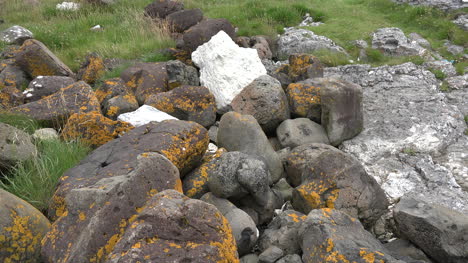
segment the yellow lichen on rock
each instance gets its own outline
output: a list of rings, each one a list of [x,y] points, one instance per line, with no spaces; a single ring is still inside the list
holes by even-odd
[[[292,83],[287,87],[286,91],[289,101],[291,107],[291,111],[295,114],[302,117],[307,117],[310,108],[314,105],[321,105],[320,87],[317,87],[301,83]]]

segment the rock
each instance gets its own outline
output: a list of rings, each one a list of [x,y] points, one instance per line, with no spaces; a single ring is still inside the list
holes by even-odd
[[[104,75],[106,69],[105,68],[104,62],[102,57],[95,53],[90,53],[92,54],[87,55],[84,62],[81,64],[77,74],[77,79],[80,80],[84,81],[89,84],[93,84],[98,80]]]
[[[125,85],[124,81],[120,78],[113,78],[111,79],[105,80],[101,86],[95,91],[96,96],[98,99],[101,105],[106,105],[108,101],[109,100],[114,97],[121,95],[123,96],[127,95],[132,94],[131,90]]]
[[[215,122],[215,124],[209,128],[209,133],[210,141],[215,142],[213,143],[217,143],[217,138],[218,128],[219,122]]]
[[[189,86],[185,85],[180,87],[175,88],[168,92],[159,93],[151,96],[146,100],[146,104],[182,120],[193,121],[198,123],[205,127],[210,127],[216,120],[216,105],[214,96],[207,88],[198,86]]]
[[[426,6],[438,8],[444,10],[450,10],[463,8],[468,7],[468,3],[464,0],[460,1],[452,0],[391,0],[398,3],[406,3],[411,5],[422,6]]]
[[[85,0],[89,3],[93,4],[106,5],[110,5],[115,4],[116,1],[119,1],[117,0]]]
[[[452,21],[454,23],[463,29],[463,30],[468,31],[468,14],[460,14],[456,19]]]
[[[256,227],[255,223],[249,215],[237,207],[226,199],[218,198],[211,193],[207,193],[199,200],[206,202],[215,206],[228,221],[232,229],[233,235],[236,241],[238,254],[242,256],[249,253],[252,249],[256,243],[258,236],[258,230]]]
[[[411,263],[417,263],[432,262],[423,252],[408,241],[403,239],[397,239],[395,240],[384,244],[384,247],[389,250],[392,256],[396,259]]]
[[[161,122],[165,120],[178,120],[174,117],[151,106],[147,105],[143,105],[135,111],[122,114],[118,116],[117,120],[127,122],[136,127],[142,126],[147,124],[151,122]]]
[[[258,244],[260,251],[264,251],[273,246],[279,248],[283,251],[285,255],[292,254],[301,254],[301,249],[300,245],[301,241],[298,235],[298,231],[302,223],[306,218],[305,214],[292,210],[287,210],[282,212],[281,212],[270,222],[265,230],[261,235],[259,239]]]
[[[7,110],[14,107],[21,105],[24,101],[24,97],[20,90],[16,88],[7,86],[1,89],[0,90],[0,110]]]
[[[458,55],[464,52],[464,47],[457,45],[455,45],[447,41],[444,45],[445,46],[447,51],[453,55]]]
[[[337,146],[346,140],[351,139],[360,133],[363,128],[363,112],[362,108],[363,100],[363,93],[362,88],[358,85],[342,80],[330,78],[323,78],[312,81],[320,88],[321,104],[321,123],[326,131],[331,144]]]
[[[257,78],[266,74],[266,70],[259,58],[257,52],[253,49],[247,49],[238,47],[232,40],[229,35],[224,32],[219,32],[208,42],[199,47],[192,54],[192,60],[200,69],[200,80],[201,84],[209,89],[214,95],[219,112],[226,112],[234,98],[248,85]]]
[[[297,254],[292,254],[294,255],[287,255],[283,257],[277,261],[275,262],[278,263],[302,263],[302,261],[301,257]]]
[[[319,22],[314,22],[313,16],[312,18],[309,13],[306,13],[304,17],[303,16],[303,21],[297,26],[302,27],[312,27],[319,26],[325,23]]]
[[[224,19],[205,19],[185,32],[182,37],[183,41],[182,45],[180,45],[180,48],[191,53],[196,50],[200,46],[209,41],[212,37],[216,35],[221,31],[224,31],[232,40],[235,36],[235,31],[233,26],[228,20]],[[215,51],[215,49],[210,51]]]
[[[31,102],[36,101],[42,99],[59,91],[75,83],[75,80],[69,77],[59,76],[38,76],[30,82],[27,89],[23,92],[26,101]]]
[[[154,2],[145,7],[145,14],[150,17],[153,18],[159,18],[163,19],[167,17],[169,15],[175,12],[180,11],[184,9],[184,5],[183,3],[179,1],[169,0],[155,0]]]
[[[456,142],[463,134],[466,127],[461,113],[456,107],[449,104],[445,94],[438,91],[438,83],[433,74],[411,63],[406,63],[401,65],[372,68],[368,66],[353,65],[326,69],[325,76],[341,78],[363,86],[363,103],[364,129],[358,136],[343,143],[340,149],[355,156],[365,167],[367,172],[377,180],[390,198],[394,200],[406,194],[414,194],[431,203],[438,203],[459,211],[468,211],[468,194],[461,190],[450,170],[440,164],[434,162],[434,157],[443,153],[448,146]]]
[[[285,178],[281,178],[272,188],[273,189],[280,193],[282,196],[284,201],[289,201],[292,199],[292,195],[293,189],[287,182]]]
[[[40,76],[74,76],[73,72],[61,61],[42,43],[37,40],[29,39],[24,42],[16,56],[16,64],[25,72],[33,78]]]
[[[321,101],[320,88],[315,86],[311,83],[311,79],[297,83],[292,83],[287,86],[286,92],[289,102],[290,109],[293,116],[302,117],[307,117],[316,122],[321,122]]]
[[[468,226],[468,216],[438,205],[431,205],[421,200],[403,197],[395,207],[394,212],[395,223],[400,235],[414,243],[432,258],[438,262],[457,263],[467,262],[468,258],[467,242]]]
[[[0,73],[0,90],[4,89],[6,87],[14,88],[19,90],[23,89],[24,85],[27,85],[29,81],[25,73],[18,67],[14,65],[7,65]]]
[[[8,61],[9,59],[9,63],[7,64],[14,64],[16,55],[18,54],[21,49],[21,46],[19,45],[8,45],[4,47],[0,54],[0,58],[2,58]]]
[[[133,66],[128,68],[121,73],[121,78],[126,84],[129,87],[133,90],[136,97],[140,105],[142,105],[150,95],[159,93],[167,91],[168,87],[168,75],[166,70],[165,63],[138,63]]]
[[[457,184],[466,192],[468,192],[468,156],[467,152],[468,142],[468,136],[462,136],[456,142],[449,146],[441,156],[435,158],[435,162],[439,163],[448,169],[452,174]]]
[[[326,133],[322,126],[306,118],[296,118],[298,119],[284,121],[277,129],[277,133],[278,139],[283,149],[284,148],[289,147],[294,148],[298,146],[310,143],[317,143],[330,144]]]
[[[19,162],[27,160],[35,156],[36,154],[36,146],[32,143],[30,135],[23,131],[7,124],[0,122],[0,169],[9,167],[14,165]]]
[[[402,30],[393,26],[392,28],[381,28],[377,30],[373,33],[372,40],[372,48],[377,49],[389,56],[422,56],[428,51],[422,47],[416,42],[412,42],[407,38]]]
[[[445,93],[448,100],[448,103],[456,106],[464,116],[468,116],[468,105],[466,102],[468,99],[468,74],[465,75],[447,78],[444,81],[446,82],[450,92]]]
[[[65,88],[60,89],[59,91],[42,99],[19,106],[11,109],[12,112],[26,115],[37,120],[46,122],[50,125],[60,125],[65,124],[67,120],[73,113],[77,113],[100,112],[100,105],[91,87],[82,81],[73,84]]]
[[[295,209],[306,214],[313,209],[326,208],[332,208],[343,211],[360,220],[366,228],[371,227],[378,218],[385,213],[388,206],[388,202],[384,192],[374,178],[368,175],[364,168],[356,158],[333,147],[322,144],[309,144],[297,147],[293,149],[286,159],[285,167],[288,178],[292,186],[297,186],[293,191],[292,203]]]
[[[57,4],[56,7],[57,10],[66,11],[76,11],[80,9],[81,5],[79,3],[69,2],[64,2]]]
[[[0,32],[0,41],[2,41],[6,43],[7,44],[15,44],[22,45],[25,40],[33,38],[33,33],[27,29],[23,27],[16,25]]]
[[[180,193],[172,190],[167,190],[154,196],[137,216],[134,221],[127,229],[120,240],[118,240],[113,251],[108,257],[107,262],[111,263],[136,261],[147,262],[239,262],[234,238],[228,222],[215,207],[200,200],[189,199]]]
[[[199,86],[200,84],[198,73],[197,69],[195,67],[189,66],[185,64],[178,60],[173,60],[166,62],[166,68],[168,76],[168,81],[169,89],[173,89],[180,86],[184,85],[195,86]]]
[[[255,254],[249,254],[244,256],[240,259],[240,263],[258,263],[259,261],[259,259],[257,255]]]
[[[279,37],[278,42],[278,59],[284,59],[295,53],[304,53],[308,54],[312,53],[321,49],[325,49],[332,52],[336,52],[346,54],[346,51],[341,47],[328,38],[324,36],[317,35],[313,32],[309,30],[290,27],[291,28],[285,28],[285,32]]]
[[[289,70],[289,76],[292,82],[296,82],[311,78],[323,77],[323,71],[324,65],[315,57],[311,55],[307,54],[291,54],[289,57],[289,61],[290,65]]]
[[[269,143],[268,139],[255,119],[255,118],[249,115],[244,115],[234,112],[230,112],[225,114],[224,114],[220,121],[217,138],[218,146],[226,148],[229,151],[239,151],[251,155],[256,155],[263,158],[270,172],[272,183],[276,182],[283,176],[283,170],[281,162],[278,156]]]
[[[27,202],[0,188],[0,262],[41,262],[40,253],[41,241],[50,228],[49,220],[39,211]]]
[[[273,55],[271,49],[270,50],[270,45],[268,41],[265,37],[261,36],[255,36],[250,39],[251,43],[251,46],[249,47],[256,49],[258,54],[259,58],[263,60],[264,59],[272,59]]]
[[[35,131],[32,136],[34,140],[58,140],[59,138],[59,136],[56,130],[52,128],[43,128]]]
[[[125,113],[130,112],[136,111],[139,107],[138,102],[136,99],[136,97],[130,94],[126,94],[128,95],[119,95],[112,98],[107,101],[103,106],[103,111],[105,116],[113,120],[115,120],[121,115]]]
[[[429,61],[431,62],[427,62],[423,63],[423,67],[429,70],[436,70],[440,71],[444,73],[445,77],[453,77],[457,75],[457,73],[455,67],[448,61]]]
[[[275,246],[271,246],[260,254],[259,257],[259,262],[262,263],[274,263],[284,255],[284,252],[279,248]]]
[[[208,143],[207,131],[201,126],[195,123],[180,121],[166,121],[162,123],[152,123],[134,129],[123,136],[107,143],[94,151],[89,155],[77,166],[67,171],[61,179],[52,201],[48,214],[56,220],[53,229],[43,241],[42,253],[46,262],[56,261],[71,262],[89,262],[93,260],[100,262],[112,251],[112,246],[106,246],[109,242],[113,243],[122,238],[126,228],[133,222],[140,223],[136,218],[144,205],[154,195],[166,189],[175,189],[181,192],[182,186],[179,177],[179,171],[183,174],[192,169],[199,161],[206,150]],[[213,219],[214,212],[209,217]]]
[[[390,254],[381,244],[381,243],[365,230],[359,221],[340,211],[326,208],[327,209],[317,209],[310,212],[299,230],[299,234],[301,241],[301,246],[303,251],[302,262],[350,262],[363,263],[374,262],[403,263],[393,258]]]
[[[429,41],[425,39],[420,35],[416,33],[413,32],[408,35],[408,38],[412,43],[415,42],[422,47],[430,49],[431,47],[431,45]]]
[[[96,112],[91,112],[83,114],[76,114],[71,115],[61,133],[62,137],[66,140],[77,140],[94,148],[96,148],[124,134],[134,128],[133,126],[128,123],[120,121],[113,121]]]
[[[261,126],[265,133],[272,133],[281,122],[290,118],[289,108],[287,98],[285,93],[281,86],[280,82],[272,77],[267,75],[264,75],[257,78],[243,89],[233,100],[231,104],[233,110],[242,114],[252,115]]]
[[[182,10],[169,14],[166,18],[169,23],[172,27],[172,31],[181,33],[200,22],[203,18],[203,14],[201,10],[197,8],[198,9]]]

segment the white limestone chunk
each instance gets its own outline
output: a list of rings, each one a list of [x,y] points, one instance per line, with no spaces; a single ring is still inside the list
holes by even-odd
[[[178,120],[178,119],[149,105],[144,105],[135,111],[122,114],[118,116],[118,120],[127,122],[131,124],[136,127],[141,126],[147,124],[152,121],[160,122],[166,120]]]

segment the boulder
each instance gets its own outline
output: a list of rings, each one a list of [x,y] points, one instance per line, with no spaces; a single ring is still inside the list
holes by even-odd
[[[278,47],[278,59],[285,59],[289,57],[289,55],[297,53],[304,53],[309,54],[319,50],[324,49],[329,51],[338,53],[347,54],[343,48],[339,46],[330,39],[324,36],[317,35],[313,32],[309,30],[291,27],[285,28],[285,32],[280,36],[277,43]]]
[[[457,263],[468,262],[467,238],[468,232],[468,216],[438,205],[431,205],[424,201],[412,198],[403,197],[394,209],[394,217],[397,229],[400,235],[414,243],[432,258],[438,262]]]
[[[14,87],[6,87],[2,89],[0,89],[0,110],[8,110],[11,108],[21,105],[24,101],[24,97],[21,91]]]
[[[146,100],[146,104],[182,120],[192,121],[196,122],[205,127],[210,127],[216,120],[216,106],[215,99],[211,92],[207,88],[198,86],[189,86],[185,85],[180,87],[175,88],[170,91],[152,95]]]
[[[324,65],[320,62],[318,58],[309,54],[291,54],[289,57],[289,65],[290,63],[289,72],[289,76],[292,82],[296,82],[311,78],[323,77],[323,73]]]
[[[66,140],[77,140],[94,148],[96,148],[124,134],[134,128],[131,124],[120,121],[114,121],[105,117],[96,111],[82,114],[76,113],[71,115],[63,129],[61,135]]]
[[[326,132],[322,126],[306,118],[298,118],[291,120],[287,120],[281,123],[278,127],[276,131],[277,136],[282,148],[290,147],[294,148],[301,145],[312,143],[317,143],[330,144]]]
[[[171,0],[155,0],[154,2],[150,4],[145,7],[145,14],[150,17],[153,18],[159,18],[163,19],[167,17],[169,15],[175,12],[180,11],[184,9],[184,5],[183,2],[179,1]]]
[[[392,256],[397,259],[400,260],[411,263],[421,263],[432,262],[423,252],[408,241],[403,239],[396,239],[388,243],[385,243],[384,246],[387,250],[389,250]]]
[[[16,56],[16,65],[17,65],[32,78],[35,78],[39,76],[74,76],[73,72],[61,61],[42,43],[39,40],[29,39],[24,42]]]
[[[387,250],[383,247],[381,243],[365,230],[359,221],[343,212],[337,210],[325,208],[326,209],[317,209],[310,212],[298,231],[303,253],[302,258],[303,262],[349,262],[364,263],[375,262],[398,263],[404,263],[393,258]]]
[[[247,255],[246,255],[241,258],[240,259],[240,263],[257,263],[259,262],[258,255],[254,254],[249,254]]]
[[[169,89],[173,89],[180,86],[185,85],[195,86],[199,86],[200,84],[198,73],[197,69],[193,66],[189,66],[178,60],[172,60],[165,63],[168,76],[168,83]]]
[[[104,75],[106,69],[104,63],[104,61],[102,57],[95,53],[90,53],[92,54],[87,55],[84,62],[81,64],[76,76],[77,80],[81,80],[89,84],[93,84],[98,80]]]
[[[229,151],[239,151],[250,155],[254,155],[262,157],[268,167],[271,177],[271,183],[277,182],[283,176],[283,169],[281,161],[269,142],[268,139],[255,118],[249,115],[244,115],[234,112],[231,112],[224,114],[220,121],[217,138],[218,146],[226,148]]]
[[[255,223],[249,215],[237,207],[226,199],[219,198],[211,193],[208,193],[202,196],[201,200],[210,204],[214,205],[220,212],[228,221],[232,229],[233,235],[236,241],[238,254],[242,256],[249,253],[253,248],[256,243],[258,236],[258,230],[256,227]]]
[[[174,117],[151,106],[147,105],[143,105],[135,111],[122,114],[117,117],[117,120],[129,123],[133,126],[137,127],[145,125],[151,122],[161,122],[165,120],[178,120]]]
[[[73,84],[65,88],[60,89],[59,91],[42,99],[19,106],[11,109],[12,112],[26,115],[37,120],[46,122],[50,124],[63,125],[72,114],[77,113],[100,112],[100,105],[91,87],[82,81]]]
[[[121,73],[121,78],[126,84],[134,93],[140,105],[142,105],[150,95],[159,93],[167,91],[168,87],[168,76],[166,68],[165,63],[138,63],[128,68]]]
[[[181,33],[200,22],[203,18],[203,14],[201,10],[197,8],[198,9],[183,10],[177,11],[170,14],[166,17],[166,18],[168,22],[172,27],[172,31],[176,32]]]
[[[468,99],[468,74],[463,74],[465,75],[447,78],[444,81],[446,82],[450,92],[445,93],[449,104],[454,105],[459,109],[463,116],[468,116],[468,105],[466,102]]]
[[[216,100],[218,111],[223,112],[227,111],[232,101],[244,88],[258,77],[266,74],[266,70],[259,58],[256,50],[243,48],[238,47],[232,40],[230,36],[223,31],[220,31],[208,42],[199,47],[192,54],[192,60],[200,69],[200,80],[201,84],[209,89],[213,94]]]
[[[293,192],[292,203],[295,209],[306,214],[313,209],[326,208],[332,208],[343,211],[354,217],[359,219],[367,228],[371,227],[378,218],[385,213],[389,204],[383,191],[373,177],[369,176],[364,168],[356,158],[337,149],[328,145],[320,144],[309,144],[294,148],[287,157],[285,167],[288,178],[293,186],[297,186]]]
[[[19,262],[32,263],[41,261],[40,253],[41,249],[41,240],[50,229],[50,224],[48,219],[39,211],[27,202],[0,188],[0,261],[5,263],[10,262]]]
[[[401,29],[394,27],[390,28],[381,28],[377,30],[373,33],[372,40],[372,48],[377,49],[389,56],[420,56],[424,55],[428,51],[422,47],[416,42],[413,42],[409,40]]]
[[[275,262],[282,257],[283,257],[284,253],[281,249],[275,246],[271,246],[268,248],[259,255],[259,263],[273,263]]]
[[[302,263],[302,261],[301,257],[297,254],[293,254],[291,255],[287,255],[283,257],[277,261],[275,262],[278,263]]]
[[[125,113],[130,112],[136,111],[139,107],[138,102],[136,99],[136,97],[130,94],[126,94],[128,95],[119,95],[114,97],[110,99],[103,105],[102,104],[103,111],[105,116],[113,120],[115,120],[121,115]]]
[[[33,33],[27,29],[23,27],[16,25],[11,27],[0,32],[0,41],[2,41],[6,43],[7,44],[15,44],[22,45],[25,40],[33,38]]]
[[[140,261],[141,262],[207,262],[211,263],[218,262],[239,262],[235,240],[229,222],[214,206],[201,201],[188,198],[173,190],[167,190],[155,195],[142,210],[116,243],[106,262],[111,263]]]
[[[5,88],[7,87],[14,88],[19,90],[23,89],[23,86],[28,84],[29,81],[25,73],[18,67],[14,65],[6,65],[6,66],[0,73],[0,90]]]
[[[27,88],[23,93],[27,102],[31,102],[39,100],[45,97],[53,94],[68,86],[72,85],[76,81],[70,77],[58,76],[38,76],[30,82]]]
[[[424,38],[420,35],[416,33],[413,32],[408,35],[408,39],[412,42],[415,42],[421,46],[425,48],[431,49],[431,45],[429,41]]]
[[[206,19],[197,24],[193,26],[183,34],[182,39],[183,40],[180,46],[180,48],[191,53],[191,52],[195,51],[198,47],[209,41],[213,36],[217,35],[220,31],[224,31],[232,40],[236,35],[235,30],[231,23],[228,20],[220,18],[221,19]],[[215,49],[210,51],[215,51]]]
[[[453,23],[457,25],[461,28],[466,31],[468,31],[468,14],[459,14],[455,20],[452,20]]]
[[[314,86],[311,79],[310,79],[297,83],[292,83],[288,85],[286,89],[286,93],[288,98],[290,109],[293,116],[302,117],[307,117],[316,122],[321,122],[321,102],[320,87]]]
[[[266,37],[262,36],[255,36],[250,39],[251,43],[249,47],[256,49],[260,59],[272,59],[273,55],[270,46],[269,42]]]
[[[280,82],[272,77],[267,75],[264,75],[257,78],[243,89],[233,100],[231,104],[233,111],[246,115],[252,115],[261,126],[265,133],[273,133],[281,122],[290,118],[290,114],[289,110],[288,101],[285,93],[281,86]]]
[[[126,96],[124,95],[132,94],[132,92],[130,88],[126,86],[124,81],[120,78],[113,78],[111,79],[105,80],[102,85],[98,88],[96,89],[95,93],[101,105],[106,105],[108,100],[114,97],[121,95]]]
[[[12,166],[19,162],[27,160],[35,156],[36,154],[36,148],[31,139],[30,135],[23,131],[7,124],[0,122],[0,171],[2,167],[3,168]]]
[[[452,63],[451,63],[448,61],[441,60],[439,61],[431,61],[423,63],[423,67],[429,70],[433,70],[432,71],[436,70],[441,72],[446,76],[443,78],[449,77],[453,77],[457,75],[457,73],[455,68]]]
[[[55,129],[51,128],[42,128],[35,131],[32,136],[34,140],[58,140],[59,138],[58,132]]]
[[[449,53],[455,56],[463,53],[464,51],[464,47],[462,46],[456,45],[450,42],[451,41],[446,41],[444,44],[444,46]]]
[[[397,3],[414,5],[417,6],[425,6],[438,8],[444,10],[452,10],[457,9],[464,8],[468,7],[468,3],[464,0],[460,1],[454,0],[391,0]]]

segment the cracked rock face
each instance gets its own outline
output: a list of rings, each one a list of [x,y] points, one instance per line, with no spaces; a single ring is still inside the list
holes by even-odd
[[[381,28],[374,32],[372,42],[372,48],[380,50],[387,55],[394,56],[403,56],[422,55],[428,51],[422,47],[415,41],[411,41],[407,38],[402,30],[398,28],[392,27],[394,28]]]
[[[406,3],[411,5],[415,5],[428,6],[438,8],[444,10],[450,10],[468,7],[468,3],[466,1],[460,0],[393,0],[394,2],[401,3]]]
[[[17,44],[22,45],[25,40],[33,38],[33,33],[27,29],[17,25],[15,25],[1,32],[0,33],[0,40],[5,42],[8,44]]]
[[[466,126],[461,111],[455,106],[450,104],[445,94],[437,90],[437,81],[431,73],[411,63],[406,63],[401,65],[372,68],[367,65],[353,65],[326,69],[325,76],[332,77],[339,77],[363,86],[363,100],[364,128],[363,132],[353,139],[343,142],[341,149],[353,155],[359,159],[369,174],[374,176],[391,199],[395,199],[407,194],[418,196],[431,203],[438,203],[468,214],[468,193],[464,191],[461,186],[466,184],[466,178],[462,177],[463,170],[458,169],[466,162],[467,148],[457,147],[463,139]]]

